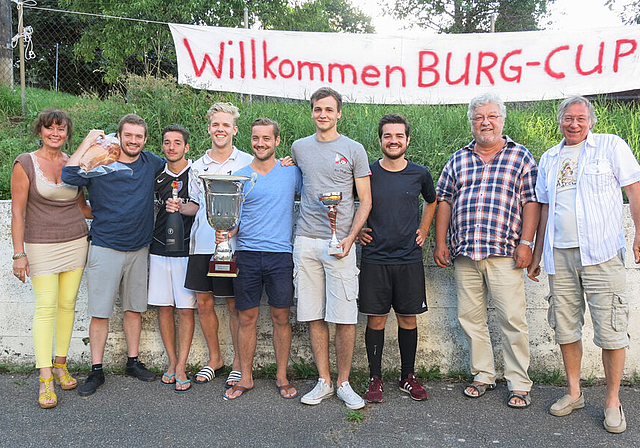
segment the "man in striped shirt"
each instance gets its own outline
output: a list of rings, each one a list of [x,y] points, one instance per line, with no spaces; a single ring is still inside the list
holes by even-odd
[[[604,426],[608,432],[621,433],[626,429],[626,423],[619,399],[619,389],[625,361],[625,349],[630,344],[627,329],[629,308],[623,259],[625,242],[622,224],[623,206],[621,190],[623,186],[628,197],[635,228],[633,250],[636,264],[640,262],[640,165],[626,142],[615,135],[591,133],[591,129],[597,121],[593,105],[584,97],[571,97],[560,103],[557,118],[564,139],[541,157],[536,189],[537,197],[542,204],[541,217],[532,262],[528,269],[528,276],[535,281],[540,272],[540,262],[543,257],[550,287],[548,322],[555,331],[556,342],[560,345],[568,381],[568,393],[551,406],[550,414],[562,417],[586,405],[580,387],[580,367],[582,355],[582,327],[584,323],[585,295],[594,326],[594,343],[601,348],[607,387]]]
[[[436,219],[436,246],[434,252],[435,263],[444,268],[453,260],[458,298],[458,318],[470,345],[470,367],[475,380],[462,391],[469,398],[477,398],[495,387],[496,375],[487,321],[487,292],[491,293],[493,305],[496,309],[503,343],[504,373],[510,392],[507,403],[509,407],[524,408],[530,404],[530,391],[532,384],[527,372],[530,358],[523,271],[531,262],[533,241],[539,218],[539,205],[536,201],[535,188],[537,169],[534,159],[527,149],[502,134],[507,110],[499,97],[493,94],[484,94],[470,101],[467,114],[474,139],[470,144],[454,153],[444,168],[436,189],[439,206]],[[450,249],[445,241],[449,229]]]

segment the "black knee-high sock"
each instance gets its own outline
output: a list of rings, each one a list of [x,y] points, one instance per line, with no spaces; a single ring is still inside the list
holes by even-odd
[[[381,362],[384,343],[384,329],[380,330],[374,330],[368,327],[367,326],[365,334],[365,341],[369,363],[370,375],[381,377]]]
[[[416,351],[417,349],[417,328],[409,330],[398,327],[398,340],[401,358],[401,379],[405,379],[410,374],[414,373]]]

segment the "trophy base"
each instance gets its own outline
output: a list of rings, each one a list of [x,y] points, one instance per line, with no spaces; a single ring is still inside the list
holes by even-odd
[[[206,276],[219,277],[237,277],[239,271],[236,266],[236,260],[235,256],[229,261],[224,261],[210,260],[209,265],[209,270]]]
[[[342,254],[343,252],[342,247],[335,247],[329,246],[328,249],[328,253],[329,255]]]

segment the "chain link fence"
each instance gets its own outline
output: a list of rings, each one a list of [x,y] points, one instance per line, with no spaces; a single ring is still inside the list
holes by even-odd
[[[103,97],[113,90],[114,85],[103,82],[105,73],[100,66],[101,51],[96,50],[93,61],[86,61],[75,53],[74,47],[80,40],[83,34],[93,22],[102,18],[81,16],[72,12],[45,10],[30,7],[25,2],[23,15],[25,52],[25,86],[71,93],[76,95],[86,93],[96,94]],[[16,11],[16,4],[6,0],[0,0],[0,39],[1,43],[0,54],[0,84],[20,88],[20,60],[18,22],[19,11]]]

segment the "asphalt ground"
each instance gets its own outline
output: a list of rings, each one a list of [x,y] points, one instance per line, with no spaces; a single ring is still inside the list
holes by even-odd
[[[351,413],[335,395],[316,406],[302,405],[298,399],[288,400],[280,398],[274,380],[256,379],[254,389],[235,401],[222,400],[224,378],[217,378],[205,385],[193,385],[192,391],[184,394],[174,393],[173,388],[157,381],[150,383],[116,374],[107,375],[106,383],[92,396],[82,399],[75,390],[63,391],[56,386],[59,402],[55,409],[42,410],[37,403],[38,376],[36,372],[29,374],[0,374],[0,447],[184,447],[231,446],[276,447],[302,446],[389,447],[426,446],[431,447],[640,447],[640,387],[622,387],[621,397],[627,418],[628,429],[624,434],[611,435],[602,428],[605,386],[584,387],[586,407],[564,417],[553,417],[548,412],[548,407],[565,392],[562,388],[543,385],[533,387],[531,407],[524,409],[512,409],[505,406],[508,392],[504,383],[477,400],[462,396],[462,383],[435,381],[425,383],[430,398],[424,402],[413,401],[393,383],[385,382],[385,403],[368,404],[360,413]],[[301,394],[310,390],[316,382],[312,380],[293,381]]]

